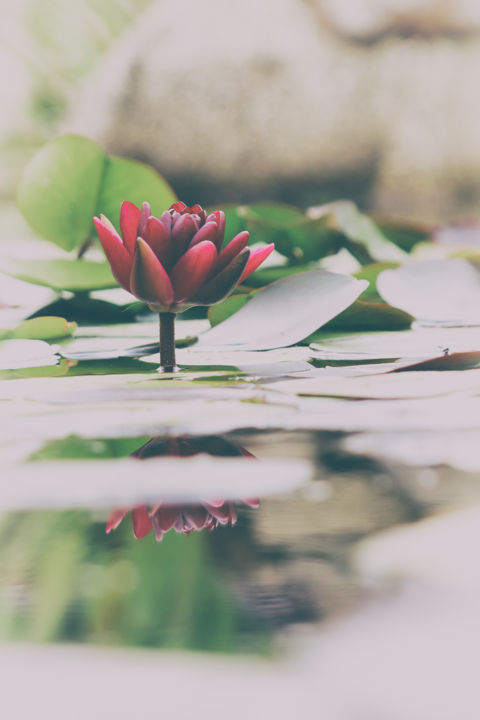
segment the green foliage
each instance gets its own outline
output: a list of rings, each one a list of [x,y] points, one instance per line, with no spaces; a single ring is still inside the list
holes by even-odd
[[[15,259],[10,258],[2,258],[2,270],[12,276],[30,283],[51,288],[58,291],[65,290],[73,292],[84,292],[115,287],[118,285],[111,273],[109,264],[105,262],[94,262],[83,260],[56,259],[50,260],[33,260]]]
[[[50,340],[61,339],[72,336],[78,326],[73,322],[68,322],[62,317],[49,317],[39,317],[23,321],[22,323],[15,328],[10,330],[0,330],[0,340],[11,339],[29,339]]]
[[[32,159],[25,169],[18,191],[18,206],[33,229],[44,238],[69,251],[81,246],[94,235],[93,216],[103,213],[110,217],[113,222],[117,222],[121,202],[126,199],[139,203],[145,200],[151,201],[153,212],[161,212],[177,199],[168,183],[151,168],[132,160],[110,157],[97,145],[87,138],[76,135],[66,135],[47,143]]]

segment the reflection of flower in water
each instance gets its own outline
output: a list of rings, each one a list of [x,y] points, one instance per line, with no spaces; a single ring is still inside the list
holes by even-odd
[[[109,533],[117,527],[125,516],[131,511],[134,536],[138,539],[145,537],[153,529],[156,539],[161,542],[165,533],[172,529],[179,533],[188,534],[193,531],[212,530],[219,526],[235,525],[237,518],[237,511],[235,502],[222,499],[216,500],[209,499],[197,504],[175,504],[159,503],[150,509],[144,504],[129,508],[112,510],[107,521],[106,532]],[[190,457],[201,453],[221,457],[238,457],[253,458],[254,456],[237,444],[220,436],[206,436],[194,438],[154,438],[133,453],[134,457],[145,459],[158,456]],[[246,505],[253,508],[259,507],[259,499],[243,499]]]

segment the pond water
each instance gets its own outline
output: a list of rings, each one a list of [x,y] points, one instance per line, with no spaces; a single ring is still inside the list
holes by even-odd
[[[295,712],[324,720],[381,720],[478,718],[475,679],[480,592],[476,556],[480,519],[478,370],[373,374],[374,366],[341,358],[324,368],[320,350],[304,347],[245,356],[232,365],[232,352],[205,371],[201,356],[184,350],[182,371],[174,378],[157,376],[154,364],[134,357],[100,357],[119,347],[118,336],[91,338],[85,333],[62,349],[63,360],[22,370],[9,370],[0,384],[3,409],[8,409],[1,442],[6,482],[0,484],[0,667],[8,681],[3,703],[21,718],[48,711],[48,717],[101,717],[127,717],[152,710],[152,693],[159,692],[158,710],[184,718],[210,716],[219,703],[233,717],[287,718]],[[125,347],[145,342],[141,327],[124,339]],[[384,361],[393,362],[399,353],[387,351]]]

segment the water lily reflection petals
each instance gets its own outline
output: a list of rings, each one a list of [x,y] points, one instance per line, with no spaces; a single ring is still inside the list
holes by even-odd
[[[144,202],[141,209],[128,201],[124,201],[120,211],[121,237],[110,220],[102,215],[94,221],[102,246],[109,262],[114,276],[120,285],[158,312],[178,312],[194,305],[210,305],[220,301],[230,294],[236,285],[254,271],[273,250],[273,243],[251,252],[248,246],[249,234],[245,231],[237,235],[222,249],[225,231],[225,212],[217,210],[207,216],[205,210],[198,204],[188,207],[180,201],[175,203],[158,218],[151,215],[150,203]]]

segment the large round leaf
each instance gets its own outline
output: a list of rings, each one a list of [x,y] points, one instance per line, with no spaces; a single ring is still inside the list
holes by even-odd
[[[38,151],[25,170],[18,191],[17,199],[19,208],[33,229],[40,235],[66,250],[70,250],[82,244],[91,233],[92,216],[97,211],[97,203],[103,174],[108,160],[101,148],[87,138],[74,135],[69,135],[53,140]]]
[[[284,278],[259,291],[246,305],[228,319],[199,336],[199,344],[205,346],[228,346],[234,349],[264,350],[293,345],[306,337],[351,305],[368,285],[367,281],[321,270],[313,270]]]
[[[56,139],[46,145],[35,155],[26,168],[18,190],[18,206],[33,229],[46,239],[69,251],[82,245],[85,241],[94,236],[93,216],[104,213],[117,225],[121,202],[127,199],[139,205],[146,200],[151,203],[153,213],[159,214],[177,199],[167,182],[149,166],[129,159],[110,157],[91,140],[77,135],[67,135]]]
[[[95,214],[103,213],[119,228],[119,212],[121,203],[126,199],[140,207],[145,200],[150,203],[152,214],[159,216],[173,203],[177,200],[175,193],[165,180],[151,167],[142,163],[119,157],[110,157],[107,163],[105,173],[102,181]]]

